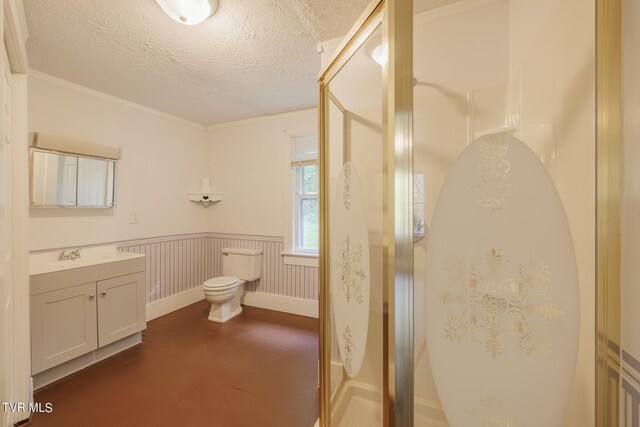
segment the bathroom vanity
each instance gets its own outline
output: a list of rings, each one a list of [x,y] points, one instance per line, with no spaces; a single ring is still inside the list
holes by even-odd
[[[145,258],[143,254],[117,252],[115,245],[107,247],[80,249],[80,258],[59,260],[60,256],[57,252],[32,255],[30,262],[31,342],[32,375],[36,389],[141,342],[141,331],[146,328],[145,267]]]

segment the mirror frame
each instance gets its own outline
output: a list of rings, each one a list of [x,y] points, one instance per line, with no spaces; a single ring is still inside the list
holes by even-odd
[[[117,160],[101,157],[84,155],[40,148],[31,146],[29,149],[29,207],[36,209],[110,209],[115,208],[117,204],[116,200],[117,190],[117,170],[118,172]],[[113,200],[112,204],[98,205],[77,205],[77,194],[78,184],[76,181],[76,205],[42,205],[34,203],[33,192],[34,156],[34,152],[40,152],[78,158],[77,159],[83,158],[93,160],[102,160],[106,162],[112,161],[114,165],[113,178],[113,192],[112,196]]]

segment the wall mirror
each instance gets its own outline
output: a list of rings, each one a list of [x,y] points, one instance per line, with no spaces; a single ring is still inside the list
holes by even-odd
[[[32,208],[49,208],[53,207],[76,208],[111,208],[115,206],[115,186],[116,164],[120,152],[117,148],[117,155],[109,155],[114,158],[85,155],[89,148],[93,148],[95,144],[84,143],[82,154],[70,153],[42,147],[45,139],[37,135],[32,140],[30,151],[30,200]]]

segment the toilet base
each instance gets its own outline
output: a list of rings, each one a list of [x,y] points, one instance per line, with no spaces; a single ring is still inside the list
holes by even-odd
[[[211,321],[223,323],[242,313],[241,298],[244,289],[244,285],[243,283],[239,285],[233,297],[228,301],[224,303],[219,303],[213,302],[211,305],[210,312],[208,318]]]
[[[242,313],[242,305],[232,310],[229,306],[229,302],[224,304],[212,304],[209,315],[208,320],[216,322],[223,323],[238,315]]]

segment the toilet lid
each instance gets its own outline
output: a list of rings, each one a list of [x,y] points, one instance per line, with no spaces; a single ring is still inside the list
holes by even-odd
[[[229,286],[237,283],[239,279],[235,277],[231,276],[221,276],[217,277],[207,280],[203,285],[203,287],[208,288],[220,288]]]

